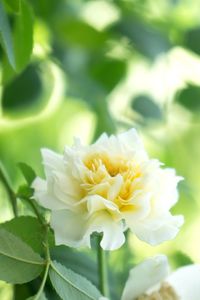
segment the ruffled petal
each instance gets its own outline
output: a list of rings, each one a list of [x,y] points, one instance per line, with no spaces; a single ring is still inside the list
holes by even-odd
[[[166,256],[162,255],[158,255],[158,256],[153,257],[146,260],[141,263],[135,267],[130,271],[129,276],[124,288],[121,300],[133,300],[140,296],[155,285],[159,283],[161,281],[168,275],[169,271],[168,263],[167,260]]]
[[[144,148],[143,142],[142,141],[137,132],[134,128],[131,129],[118,135],[117,137],[119,141],[119,143],[123,145],[125,151],[128,152],[126,151],[130,152],[130,151],[134,154],[135,158],[139,159],[141,161],[145,160],[144,161],[148,159],[148,156]]]
[[[143,241],[144,241],[152,245],[152,246],[157,245],[165,241],[173,239],[177,234],[179,231],[179,227],[184,223],[184,219],[183,216],[172,216],[169,212],[168,214],[159,216],[160,217],[148,218],[136,222],[132,222],[132,224],[129,224],[131,231],[136,234],[137,237]]]
[[[76,213],[68,210],[62,210],[58,211],[53,211],[51,218],[51,225],[55,232],[56,244],[65,244],[72,247],[77,247],[86,246],[90,247],[90,236],[93,232],[104,233],[101,242],[101,247],[105,250],[113,250],[119,248],[125,241],[123,230],[123,224],[114,222],[108,213],[104,212],[93,214],[90,218],[86,219],[86,216],[80,213]]]
[[[90,241],[89,236],[85,236],[86,230],[86,218],[82,215],[78,213],[70,211],[71,210],[62,210],[58,211],[53,211],[51,217],[51,222],[50,220],[51,225],[54,230],[55,234],[55,240],[57,245],[63,244],[72,247],[77,247],[86,246],[90,247]]]
[[[166,280],[175,290],[177,294],[180,298],[182,300],[199,300],[200,298],[200,265],[187,265],[189,266],[182,267],[178,269],[169,276]]]
[[[91,234],[94,232],[103,233],[103,236],[100,244],[103,249],[106,250],[114,250],[119,248],[123,245],[125,241],[125,237],[123,232],[124,230],[124,226],[122,222],[114,222],[110,214],[105,211],[100,213],[95,214],[91,219],[90,217],[89,224],[87,234]]]
[[[61,201],[50,193],[49,193],[46,181],[38,177],[33,181],[32,186],[33,190],[34,188],[34,198],[43,206],[48,209],[55,210],[66,208],[66,204],[65,203]]]

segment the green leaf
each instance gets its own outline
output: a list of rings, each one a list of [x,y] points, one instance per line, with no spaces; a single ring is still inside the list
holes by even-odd
[[[94,28],[85,22],[81,20],[73,19],[68,16],[68,17],[65,15],[61,17],[59,15],[58,32],[58,36],[62,42],[65,41],[70,44],[73,45],[82,47],[88,49],[86,48],[93,50],[98,49],[98,48],[103,46],[107,38],[107,34],[104,32],[99,31]]]
[[[50,274],[49,272],[51,282],[59,296],[64,300],[77,300],[75,299],[84,300],[98,300],[101,295],[100,293],[94,285],[85,278],[66,268],[62,265],[61,264],[56,262],[57,261],[53,261],[51,265]]]
[[[133,99],[132,106],[132,108],[138,113],[144,117],[142,118],[148,119],[161,120],[162,118],[162,112],[160,108],[149,96],[144,95],[140,95]]]
[[[116,86],[125,75],[126,71],[126,62],[123,60],[115,59],[100,57],[96,62],[92,62],[91,70],[90,71],[93,78],[99,83],[109,92]]]
[[[36,252],[40,254],[44,253],[43,252],[44,231],[44,229],[36,218],[28,216],[21,216],[13,219],[4,223],[0,224],[0,229],[4,229],[8,231],[12,234],[19,238],[29,246]]]
[[[27,1],[22,1],[21,4],[21,10],[19,15],[16,15],[15,19],[14,28],[14,46],[16,61],[16,68],[18,72],[22,70],[27,64],[29,62],[32,51],[33,45],[33,16],[31,8]]]
[[[33,193],[34,189],[30,188],[27,184],[23,185],[20,185],[17,192],[17,197],[22,198],[27,198],[25,199],[29,198],[28,199],[32,197],[33,195]],[[33,199],[29,200],[32,201],[32,200]]]
[[[29,185],[31,185],[33,181],[36,177],[36,174],[34,170],[28,165],[25,163],[21,162],[19,163],[18,164],[18,165],[24,176],[24,177]]]
[[[21,6],[21,0],[4,0],[5,5],[14,13],[19,13]]]
[[[134,48],[141,53],[151,59],[155,59],[158,55],[169,50],[171,48],[171,44],[168,38],[168,36],[161,32],[158,28],[151,25],[135,17],[124,16],[114,27],[115,31],[116,31],[124,36],[128,37]]]
[[[175,267],[177,268],[183,266],[189,265],[194,263],[190,257],[184,253],[180,251],[178,251],[174,253],[172,257],[172,258],[175,263]]]
[[[44,267],[44,261],[39,254],[35,253],[30,247],[17,237],[12,234],[8,231],[2,228],[0,230],[0,264],[1,268],[0,269],[0,279],[7,282],[17,284],[28,282],[32,280],[38,276],[42,271]]]
[[[47,299],[43,291],[42,293],[39,297],[38,299],[37,297],[37,300],[47,300]],[[36,295],[35,295],[33,296],[32,296],[26,299],[27,300],[35,300],[36,298]]]
[[[73,249],[69,247],[62,245],[55,247],[51,249],[51,256],[53,260],[55,260],[73,271],[76,272],[81,275],[84,276],[95,285],[97,286],[98,284],[98,273],[96,261],[94,260],[88,255],[84,253],[76,251]]]
[[[189,30],[185,33],[184,40],[184,46],[188,48],[194,52],[199,55],[200,53],[200,27],[196,27]]]
[[[200,86],[193,85],[189,84],[188,86],[179,92],[177,94],[175,101],[179,103],[186,108],[192,112],[196,112],[200,111]]]
[[[43,245],[45,230],[43,226],[39,223],[38,219],[35,218],[30,216],[21,216],[13,219],[4,223],[0,224],[0,229],[4,229],[8,231],[12,234],[19,238],[29,246],[36,252],[42,255],[44,252],[44,247]],[[54,241],[52,232],[50,230],[48,237],[50,247],[54,246]]]
[[[0,41],[5,51],[10,64],[15,70],[16,64],[14,50],[12,38],[11,34],[11,30],[8,18],[4,10],[3,4],[1,2],[0,4]]]

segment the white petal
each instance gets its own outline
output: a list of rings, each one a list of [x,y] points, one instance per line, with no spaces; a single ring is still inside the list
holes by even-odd
[[[33,190],[34,188],[34,197],[40,204],[46,208],[54,210],[58,210],[61,209],[66,208],[66,204],[61,201],[50,193],[49,193],[46,181],[38,177],[33,181],[32,186]]]
[[[136,157],[142,161],[148,159],[148,156],[144,148],[143,142],[142,141],[137,132],[133,127],[132,129],[120,134],[117,136],[119,141],[123,146],[126,150],[131,151],[134,153],[135,153]]]
[[[110,214],[105,211],[106,212],[101,212],[96,214],[90,218],[88,228],[87,234],[90,234],[94,232],[103,233],[103,236],[100,244],[103,249],[106,250],[114,250],[119,248],[123,245],[125,241],[125,237],[123,232],[124,230],[124,226],[122,222],[116,223],[118,222],[113,221],[112,216],[111,218]]]
[[[138,195],[135,194],[133,201],[130,201],[130,203],[134,205],[136,208],[137,209],[130,213],[128,212],[123,214],[126,221],[127,226],[131,228],[135,225],[136,221],[139,220],[144,219],[147,215],[148,217],[151,208],[150,203],[150,197],[151,197],[150,193],[143,193],[138,192]]]
[[[165,215],[161,215],[160,217],[148,218],[145,219],[131,224],[130,229],[136,234],[138,238],[154,246],[155,245],[159,244],[165,241],[173,239],[177,234],[179,232],[179,228],[184,222],[183,216],[173,216],[169,213]]]
[[[174,288],[177,294],[180,298],[180,300],[199,300],[200,298],[200,265],[191,265],[183,267],[182,267],[178,269],[169,276],[166,281]]]
[[[166,168],[164,169],[160,169],[155,173],[157,178],[153,179],[155,180],[155,184],[152,202],[153,204],[153,209],[161,214],[165,211],[165,212],[169,210],[176,203],[178,199],[178,192],[177,185],[179,181],[183,179],[182,177],[178,176],[176,176],[175,170],[170,168]]]
[[[121,300],[133,300],[140,296],[147,291],[147,290],[155,285],[165,278],[168,274],[169,273],[169,269],[167,260],[166,256],[162,255],[158,255],[158,256],[153,257],[146,260],[141,263],[135,267],[130,271],[129,276],[124,289]]]
[[[90,215],[94,213],[95,212],[102,210],[106,210],[109,211],[114,214],[119,215],[120,215],[120,213],[117,205],[114,203],[110,201],[109,201],[102,197],[98,195],[93,195],[86,197],[85,200],[87,204],[88,212],[89,210]]]
[[[80,213],[76,213],[68,210],[61,210],[59,211],[53,211],[51,218],[51,225],[55,232],[56,244],[65,244],[72,247],[80,247],[85,246],[90,247],[90,235],[94,232],[103,233],[103,237],[101,241],[101,247],[105,250],[113,250],[118,248],[125,242],[125,238],[123,232],[123,224],[114,222],[108,213],[104,212],[94,214],[88,219],[86,219],[86,216]]]
[[[53,211],[51,216],[51,220],[50,222],[53,229],[54,229],[55,235],[56,244],[58,245],[62,244],[67,245],[71,247],[77,247],[86,246],[90,247],[90,241],[89,237],[84,237],[86,230],[86,220],[83,215],[73,212],[69,210],[62,210],[58,211]]]
[[[108,191],[108,195],[107,196],[110,201],[113,201],[118,195],[122,186],[123,182],[123,177],[119,174],[113,178],[113,182],[111,186]]]
[[[59,170],[64,171],[65,169],[63,158],[63,156],[59,154],[54,152],[54,151],[44,148],[40,150],[42,151],[41,152],[45,169],[45,173],[47,177],[48,176],[50,172],[51,175],[52,170]]]

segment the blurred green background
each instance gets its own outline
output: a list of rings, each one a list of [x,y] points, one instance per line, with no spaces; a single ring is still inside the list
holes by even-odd
[[[22,161],[32,166],[38,174],[42,174],[40,147],[47,147],[62,153],[65,144],[72,144],[74,135],[80,137],[83,143],[90,143],[104,131],[110,134],[126,130],[133,127],[137,128],[142,136],[150,156],[158,158],[166,165],[177,169],[177,173],[185,178],[179,186],[181,196],[179,202],[173,210],[176,214],[185,214],[185,224],[175,241],[167,242],[160,246],[151,247],[129,235],[129,246],[130,263],[136,263],[145,257],[162,252],[168,255],[173,265],[178,266],[188,262],[190,257],[192,261],[200,262],[200,241],[199,237],[200,225],[199,211],[200,207],[200,50],[200,19],[199,0],[96,0],[92,1],[76,0],[5,0],[0,2],[0,80],[0,159],[10,177],[12,183],[15,188],[24,181],[17,167],[17,163]],[[12,218],[12,212],[6,197],[5,189],[0,185],[0,220],[4,221]],[[124,261],[127,249],[111,254],[110,264],[115,267],[118,273],[123,273]],[[0,290],[9,290],[5,284],[0,283]]]

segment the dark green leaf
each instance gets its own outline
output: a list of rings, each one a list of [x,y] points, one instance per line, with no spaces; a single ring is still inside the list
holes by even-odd
[[[32,51],[33,45],[33,16],[31,8],[27,1],[22,1],[21,4],[21,9],[20,14],[16,16],[15,20],[14,29],[14,45],[16,61],[16,65],[17,71],[21,71],[27,64],[29,62]]]
[[[0,40],[8,58],[9,62],[14,69],[15,69],[16,66],[15,57],[13,43],[11,34],[11,30],[8,18],[4,10],[3,4],[1,2],[0,5]]]
[[[27,185],[21,185],[18,190],[17,195],[19,198],[24,198],[28,199],[26,198],[31,198],[33,196],[33,192],[34,190]]]
[[[40,254],[44,254],[44,247],[43,243],[44,239],[44,229],[43,227],[36,218],[28,216],[21,216],[16,218],[15,218],[7,222],[0,224],[0,229],[4,229],[19,238],[36,252]],[[52,246],[52,233],[49,233],[49,238],[50,246]]]
[[[92,27],[84,21],[66,18],[66,16],[61,20],[59,20],[59,28],[58,32],[60,36],[61,42],[65,41],[73,45],[84,47],[84,48],[95,49],[103,45],[107,38],[106,34],[103,32],[101,32]]]
[[[81,275],[84,276],[95,285],[98,286],[98,273],[96,261],[84,253],[76,251],[71,248],[70,248],[63,245],[61,246],[57,246],[51,249],[51,256],[53,260],[55,260],[73,271],[76,272]]]
[[[103,58],[98,60],[96,63],[92,62],[91,73],[92,77],[98,82],[109,92],[114,88],[125,75],[126,71],[126,63],[124,60],[112,59],[107,59]]]
[[[21,0],[4,0],[5,5],[14,13],[19,13],[21,6]]]
[[[36,174],[34,170],[28,165],[25,163],[21,162],[19,163],[18,164],[18,165],[24,176],[24,177],[29,185],[31,185],[33,181],[36,177]]]
[[[45,296],[44,292],[36,299],[38,300],[47,300],[46,296]],[[35,300],[36,298],[36,294],[35,296],[32,296],[26,299],[27,300]]]
[[[140,95],[133,99],[132,104],[132,108],[138,113],[144,117],[142,118],[148,119],[162,120],[162,112],[159,106],[148,96],[144,95]]]
[[[194,263],[191,258],[187,255],[180,251],[178,251],[174,253],[172,257],[172,258],[175,263],[176,268],[183,266],[192,264]]]
[[[114,26],[115,30],[120,33],[124,36],[128,37],[130,41],[133,45],[135,49],[144,55],[152,59],[156,58],[156,56],[164,52],[168,51],[171,47],[170,41],[169,40],[167,36],[163,33],[156,27],[152,27],[152,25],[151,24],[147,24],[139,20],[132,16],[130,17],[125,16],[119,23]]]
[[[83,300],[98,300],[100,296],[100,292],[96,289],[97,288],[85,278],[66,268],[62,265],[61,264],[56,262],[57,261],[53,261],[51,266],[50,273],[49,273],[52,284],[60,297],[64,300],[78,300],[76,299]]]
[[[0,267],[1,265],[0,272],[0,280],[2,280],[11,283],[24,283],[32,280],[38,276],[42,271],[44,267],[44,260],[40,256],[40,255],[36,253],[26,244],[22,240],[15,236],[5,229],[1,228],[0,231]]]
[[[194,52],[198,54],[200,54],[200,27],[196,27],[189,30],[185,33],[185,38],[184,36],[185,41],[184,42],[184,46],[188,48]]]
[[[200,109],[200,86],[191,85],[187,85],[189,86],[185,88],[178,93],[176,97],[176,102],[180,103],[183,106],[192,112],[198,112]]]
[[[42,90],[42,85],[41,80],[38,73],[38,69],[37,66],[33,65],[29,65],[26,69],[6,85],[3,92],[2,98],[2,102],[4,110],[10,111],[22,108],[24,109],[28,108],[34,104],[38,99],[38,98],[41,94]],[[8,78],[3,78],[4,82],[3,83],[10,79],[9,75],[8,74]],[[7,76],[5,73],[2,75]],[[4,67],[4,73],[6,69]]]

